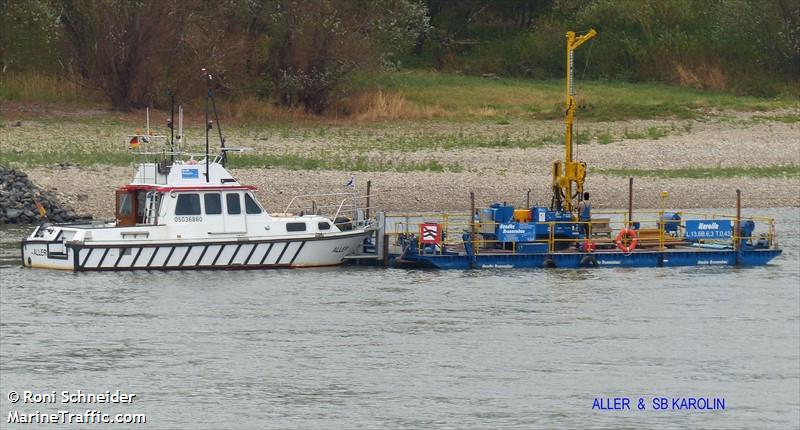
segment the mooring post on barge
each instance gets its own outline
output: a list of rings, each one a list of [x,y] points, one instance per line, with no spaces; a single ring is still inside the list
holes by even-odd
[[[475,205],[475,195],[472,190],[470,193],[470,225],[469,240],[471,247],[473,255],[477,252],[475,236],[476,236],[476,221],[475,219],[477,215]],[[471,258],[471,265],[475,258]]]
[[[366,219],[370,219],[370,212],[371,184],[371,180],[367,180],[366,191],[366,206],[365,210],[366,216],[365,214]]]
[[[736,216],[734,225],[733,236],[733,243],[735,255],[736,262],[736,266],[739,266],[741,262],[741,244],[740,240],[741,215],[741,193],[740,189],[736,189]]]
[[[633,202],[633,177],[629,177],[628,198],[628,223],[625,227],[630,228],[633,224],[633,218],[632,213],[633,205],[632,200]]]

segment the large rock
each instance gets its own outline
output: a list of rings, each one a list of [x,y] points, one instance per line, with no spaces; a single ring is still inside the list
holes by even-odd
[[[30,181],[25,173],[8,167],[0,165],[0,224],[38,223],[43,220],[38,211],[36,200],[46,209],[46,213],[52,222],[70,222],[88,217],[84,216],[77,216],[72,208],[59,203],[54,193],[47,191],[41,191]]]

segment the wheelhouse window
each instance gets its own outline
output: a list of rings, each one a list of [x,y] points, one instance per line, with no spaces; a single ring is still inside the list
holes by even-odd
[[[231,215],[236,215],[241,214],[241,205],[240,200],[239,193],[226,193],[226,199],[227,213]]]
[[[119,193],[118,196],[118,216],[129,216],[132,212],[132,201],[131,194],[127,193]]]
[[[319,222],[318,225],[318,229],[321,230],[329,230],[331,226],[330,225],[328,222]]]
[[[287,232],[297,232],[306,231],[306,223],[302,222],[291,222],[286,224],[286,228]]]
[[[218,215],[222,213],[221,197],[219,193],[205,193],[204,196],[205,213],[208,215]]]
[[[175,212],[175,215],[201,215],[200,201],[199,194],[179,194],[177,200]]]
[[[247,214],[261,214],[262,210],[250,194],[245,194],[245,209]]]

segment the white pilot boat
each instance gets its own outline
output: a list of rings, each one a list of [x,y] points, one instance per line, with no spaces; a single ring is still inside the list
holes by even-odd
[[[116,191],[116,220],[108,222],[61,224],[44,223],[20,244],[23,262],[26,267],[86,271],[97,271],[195,269],[246,269],[332,266],[342,264],[348,255],[358,255],[377,229],[376,223],[364,217],[356,202],[364,198],[350,193],[329,194],[341,199],[332,218],[318,214],[317,207],[311,214],[297,213],[268,214],[253,193],[254,187],[243,185],[224,168],[227,151],[221,138],[222,153],[212,160],[205,154],[189,154],[178,151],[144,152],[138,143],[134,152],[152,160],[139,163],[133,181]],[[150,144],[160,137],[137,134],[130,140]],[[182,143],[182,131],[177,140]],[[206,157],[195,161],[194,156]]]
[[[191,164],[175,161],[164,174],[158,172],[158,165],[150,163],[141,164],[133,182],[116,191],[116,220],[108,223],[62,224],[43,224],[21,243],[23,264],[28,267],[82,271],[152,269],[244,269],[329,266],[343,264],[346,255],[358,254],[365,240],[373,235],[375,228],[368,219],[344,220],[341,216],[330,218],[317,214],[270,216],[253,194],[254,187],[241,185],[217,161],[208,163],[210,181],[204,181],[204,163]]]

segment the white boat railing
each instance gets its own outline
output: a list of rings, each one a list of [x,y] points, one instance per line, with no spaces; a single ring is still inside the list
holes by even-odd
[[[294,202],[300,199],[319,198],[328,198],[340,196],[354,197],[357,194],[350,192],[345,192],[341,193],[332,193],[310,194],[306,194],[295,196],[292,198],[283,213],[288,213],[292,212],[292,209],[300,209],[304,211],[310,208],[305,207],[294,208]],[[317,208],[325,207],[323,205],[311,205]],[[312,203],[316,201],[313,199]]]
[[[366,202],[378,195],[376,194],[372,194],[368,195],[347,197],[341,201],[332,219],[335,224],[341,223],[337,221],[341,216],[345,216],[349,214],[349,218],[354,226],[360,226],[364,227],[373,223],[369,216],[371,210],[373,213],[378,214],[376,208],[372,208],[367,204],[364,206],[359,206],[358,202],[362,200]]]
[[[328,215],[335,224],[349,224],[363,226],[371,224],[369,215],[378,213],[377,207],[369,207],[370,199],[374,199],[378,195],[359,195],[349,192],[342,192],[338,193],[324,193],[299,195],[292,198],[282,214],[309,214]],[[343,221],[342,217],[348,217],[347,221]]]

